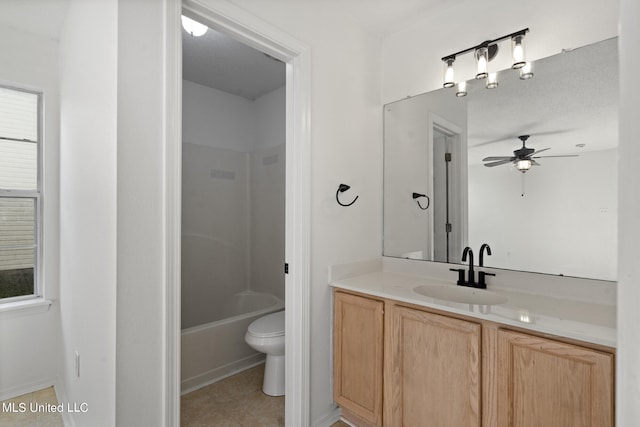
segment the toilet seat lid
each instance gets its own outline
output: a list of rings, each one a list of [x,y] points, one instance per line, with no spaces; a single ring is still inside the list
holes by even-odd
[[[252,322],[248,328],[248,332],[252,335],[259,337],[270,337],[284,335],[285,329],[285,311],[273,313],[262,317]]]

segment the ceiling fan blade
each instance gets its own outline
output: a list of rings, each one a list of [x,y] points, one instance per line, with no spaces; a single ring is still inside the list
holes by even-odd
[[[530,157],[533,158],[546,158],[563,157],[578,157],[578,155],[554,155],[550,156],[540,156]]]
[[[493,161],[509,159],[510,161],[514,159],[512,156],[491,156],[483,159],[483,161]]]
[[[541,149],[536,151],[531,154],[531,156],[535,155],[539,153],[550,149],[551,148],[544,148],[546,149]]]
[[[536,161],[531,159],[531,164],[534,166],[541,166],[541,164],[537,162]]]
[[[505,158],[505,159],[492,162],[488,163],[485,163],[484,166],[488,167],[492,167],[504,164],[507,164],[512,162],[511,158]]]

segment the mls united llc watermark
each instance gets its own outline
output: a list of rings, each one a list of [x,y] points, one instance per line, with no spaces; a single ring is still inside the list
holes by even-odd
[[[15,413],[60,413],[64,412],[73,413],[84,413],[88,412],[88,403],[62,403],[58,404],[29,402],[30,403],[22,402],[2,402],[2,412]]]

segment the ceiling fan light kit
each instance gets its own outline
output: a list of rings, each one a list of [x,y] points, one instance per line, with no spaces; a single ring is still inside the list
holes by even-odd
[[[488,40],[480,44],[446,56],[441,59],[445,64],[443,87],[448,88],[456,86],[453,65],[458,56],[468,53],[473,52],[476,62],[476,79],[487,79],[486,88],[493,89],[498,87],[497,77],[497,73],[489,71],[489,62],[498,54],[498,43],[508,39],[511,39],[511,50],[513,61],[512,68],[518,70],[520,79],[525,80],[532,78],[531,65],[525,59],[524,42],[524,38],[529,29],[525,29],[503,36],[493,40]],[[465,82],[461,81],[457,83],[458,89],[455,96],[461,97],[467,95]]]
[[[541,166],[535,159],[543,158],[562,157],[577,157],[577,155],[565,155],[543,156],[536,155],[542,152],[549,150],[551,148],[546,148],[538,150],[532,148],[526,147],[526,142],[531,135],[522,135],[518,137],[522,142],[522,147],[513,151],[513,156],[491,156],[483,158],[484,166],[491,167],[512,163],[517,170],[524,173],[531,169],[532,166]]]

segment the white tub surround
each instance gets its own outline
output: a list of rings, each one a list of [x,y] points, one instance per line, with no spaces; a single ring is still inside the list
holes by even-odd
[[[197,389],[264,362],[264,354],[257,352],[246,344],[244,337],[248,327],[253,321],[267,314],[284,309],[284,302],[273,295],[248,291],[237,294],[218,305],[225,308],[219,319],[211,322],[182,330],[181,339],[181,393],[184,394]]]
[[[488,291],[506,298],[506,302],[492,305],[462,303],[428,297],[413,291],[417,286],[437,286],[448,285],[455,286],[457,275],[448,268],[463,268],[459,265],[423,262],[383,257],[385,258],[330,267],[330,285],[334,287],[413,304],[543,333],[611,347],[616,347],[616,283],[611,282],[552,276],[476,267],[476,271],[494,272],[497,277],[487,277]]]

